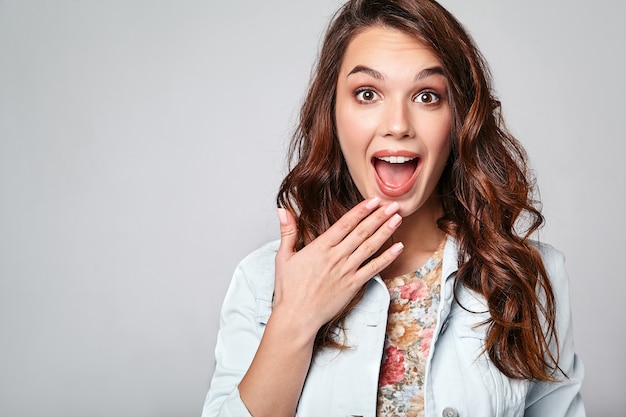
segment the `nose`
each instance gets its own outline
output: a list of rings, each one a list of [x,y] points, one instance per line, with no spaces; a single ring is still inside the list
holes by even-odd
[[[403,100],[387,101],[386,110],[384,116],[384,136],[391,137],[399,139],[413,137],[414,133],[414,128],[408,103]]]

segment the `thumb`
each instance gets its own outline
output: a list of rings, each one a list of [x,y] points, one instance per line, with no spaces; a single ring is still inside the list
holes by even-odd
[[[280,226],[281,239],[277,255],[277,260],[281,258],[284,259],[288,259],[295,251],[297,236],[297,228],[295,220],[292,214],[287,210],[283,208],[278,208],[278,215]]]

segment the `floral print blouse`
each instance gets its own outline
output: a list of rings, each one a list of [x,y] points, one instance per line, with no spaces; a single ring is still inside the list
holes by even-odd
[[[391,297],[384,350],[380,372],[377,411],[377,417],[403,416],[408,417],[424,417],[424,405],[423,388],[425,376],[425,368],[429,352],[432,335],[437,323],[437,315],[440,299],[441,262],[445,243],[445,238],[432,257],[419,269],[413,273],[385,280]]]

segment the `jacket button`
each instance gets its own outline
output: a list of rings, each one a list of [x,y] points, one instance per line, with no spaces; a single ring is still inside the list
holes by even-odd
[[[458,417],[458,413],[456,409],[451,407],[447,407],[443,410],[442,415],[442,417]]]

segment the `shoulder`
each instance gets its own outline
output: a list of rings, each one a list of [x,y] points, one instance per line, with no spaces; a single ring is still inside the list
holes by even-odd
[[[546,243],[534,241],[534,243],[541,256],[547,273],[552,285],[558,288],[563,286],[567,287],[568,278],[566,273],[565,264],[566,257],[562,252],[551,245]]]
[[[565,255],[559,250],[553,246],[547,243],[535,241],[533,241],[534,244],[539,251],[547,268],[549,265],[556,266],[564,264],[565,260]]]
[[[235,272],[235,280],[243,280],[248,288],[255,294],[255,298],[271,299],[273,293],[274,285],[275,257],[280,241],[276,240],[267,243],[247,255],[238,265]]]
[[[571,313],[569,277],[566,269],[565,262],[566,258],[564,254],[554,247],[548,244],[534,242],[541,255],[554,298],[556,310],[556,329],[560,339],[563,339],[563,334],[571,331]]]
[[[253,268],[257,270],[267,268],[271,268],[273,273],[275,256],[279,246],[280,240],[274,240],[266,243],[249,254],[239,263],[238,268]]]

